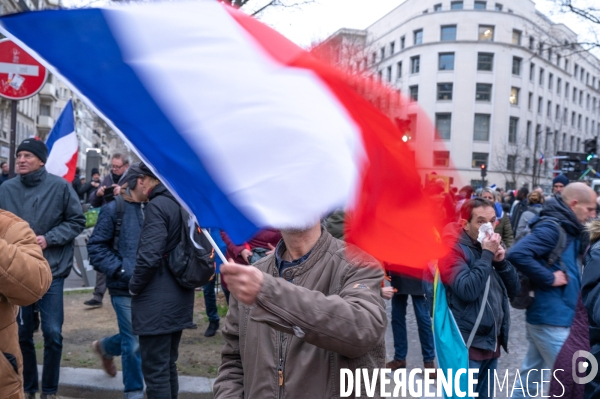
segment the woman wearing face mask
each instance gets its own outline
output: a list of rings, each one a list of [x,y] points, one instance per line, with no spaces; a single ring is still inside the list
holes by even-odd
[[[513,231],[511,227],[510,220],[507,214],[503,211],[501,206],[497,206],[497,203],[495,195],[494,190],[488,187],[483,189],[480,196],[484,199],[491,201],[495,204],[496,213],[497,217],[495,227],[495,232],[501,235],[503,242],[507,249],[511,247],[514,241]]]

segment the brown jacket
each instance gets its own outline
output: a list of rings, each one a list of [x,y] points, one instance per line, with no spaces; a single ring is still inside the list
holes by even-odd
[[[222,362],[214,387],[214,398],[338,398],[340,394],[340,368],[385,368],[385,352],[384,337],[387,321],[384,303],[379,293],[384,271],[378,262],[363,252],[353,247],[346,248],[345,244],[324,231],[306,260],[297,266],[286,268],[282,278],[278,277],[275,255],[270,255],[255,264],[264,274],[263,285],[254,305],[250,307],[241,304],[232,295],[226,322],[222,332],[226,342],[222,352]],[[286,249],[283,241],[277,248],[280,254]]]
[[[22,375],[22,358],[18,340],[18,326],[15,320],[20,306],[27,306],[39,300],[49,288],[52,280],[52,276],[50,268],[42,253],[41,247],[37,244],[35,235],[26,222],[9,212],[0,210],[0,352],[0,398],[13,399],[20,399],[24,397]],[[7,358],[15,358],[18,366],[18,373],[16,373],[13,366]]]

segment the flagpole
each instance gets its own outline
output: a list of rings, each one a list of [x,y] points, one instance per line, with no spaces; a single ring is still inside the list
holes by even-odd
[[[209,232],[206,229],[202,228],[201,230],[213,247],[215,251],[223,263],[229,263],[216,243],[213,239]]]

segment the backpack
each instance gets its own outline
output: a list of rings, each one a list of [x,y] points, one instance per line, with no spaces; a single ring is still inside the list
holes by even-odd
[[[182,207],[180,207],[181,221],[180,241],[174,249],[165,256],[169,269],[181,287],[189,289],[201,287],[205,285],[213,279],[215,275],[214,254],[210,243],[201,231],[200,227],[190,217],[189,213]]]
[[[119,242],[119,239],[121,227],[122,222],[125,211],[125,200],[120,196],[115,197],[116,209],[116,213],[117,217],[114,230],[113,237],[113,248],[117,253],[119,250],[118,246]]]
[[[519,293],[514,298],[510,299],[511,306],[516,309],[526,309],[530,307],[533,302],[535,288],[529,277],[517,270],[517,273],[519,277],[521,287]],[[566,268],[563,263],[561,257],[567,246],[567,236],[565,231],[555,219],[550,217],[543,217],[539,220],[548,220],[557,226],[559,232],[559,236],[556,245],[547,258],[547,263],[550,267],[558,261],[564,273],[567,273]]]

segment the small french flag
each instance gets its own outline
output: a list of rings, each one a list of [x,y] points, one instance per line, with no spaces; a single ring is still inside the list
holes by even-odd
[[[52,174],[63,177],[70,182],[74,179],[77,162],[79,146],[75,128],[72,100],[69,100],[51,131],[47,139],[46,144],[48,148],[49,155],[45,166],[47,171]]]

